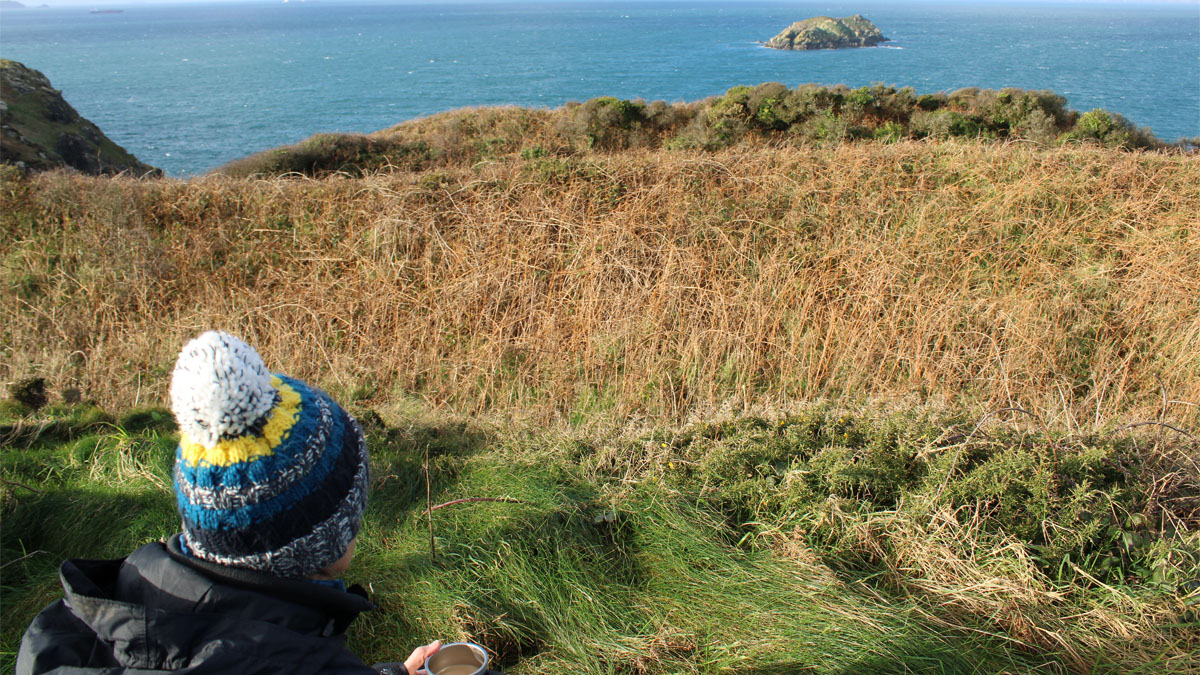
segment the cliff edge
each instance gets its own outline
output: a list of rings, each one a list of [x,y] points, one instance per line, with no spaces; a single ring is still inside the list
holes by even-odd
[[[794,23],[767,42],[765,46],[776,49],[800,50],[847,48],[872,46],[888,40],[875,25],[860,14],[838,19],[824,16],[810,18]]]
[[[160,170],[144,163],[105,136],[96,125],[84,118],[67,102],[42,73],[15,61],[0,59],[0,162],[14,165],[26,171],[36,171],[67,167],[92,175],[126,173],[137,176],[162,174]]]

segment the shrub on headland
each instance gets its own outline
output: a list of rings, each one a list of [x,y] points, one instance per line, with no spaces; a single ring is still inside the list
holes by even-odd
[[[768,83],[753,87],[735,87],[722,96],[711,100],[675,144],[679,146],[715,148],[728,145],[751,133],[768,136],[782,132],[792,139],[815,141],[878,138],[968,137],[999,140],[1016,139],[1047,145],[1057,142],[1085,140],[1116,148],[1160,148],[1166,146],[1146,130],[1135,130],[1122,117],[1098,111],[1081,116],[1066,107],[1066,99],[1048,91],[962,89],[949,94],[917,96],[911,88],[897,88],[880,84],[851,89],[842,85],[827,88],[808,84],[791,90],[778,83]]]
[[[632,101],[610,97],[599,97],[580,104],[569,104],[560,111],[554,124],[554,130],[575,148],[606,150],[618,150],[636,147],[653,147],[665,133],[674,128],[682,121],[690,118],[691,113],[686,106],[668,104],[659,100],[648,104],[642,101]]]
[[[1121,115],[1109,113],[1099,108],[1079,116],[1073,128],[1062,137],[1065,142],[1092,142],[1111,148],[1154,148],[1158,142],[1147,129],[1137,129]]]
[[[408,143],[389,143],[371,136],[359,134],[318,134],[296,144],[261,152],[225,165],[220,171],[232,177],[245,177],[255,175],[275,175],[298,174],[313,176],[335,173],[358,175],[386,168],[420,170],[430,157],[428,145],[420,141]]]
[[[320,134],[297,144],[260,153],[222,167],[218,172],[233,176],[298,174],[316,176],[342,172],[353,175],[385,169],[413,170],[466,165],[535,151],[544,155],[561,155],[592,151],[617,151],[635,148],[701,149],[712,151],[753,139],[773,142],[822,144],[871,139],[893,142],[905,138],[967,138],[1002,141],[1017,140],[1044,146],[1066,143],[1087,143],[1122,149],[1163,149],[1172,147],[1117,115],[1098,110],[1083,114],[1068,109],[1066,99],[1050,91],[960,89],[955,92],[917,95],[913,89],[879,84],[855,88],[806,84],[791,88],[775,81],[753,86],[735,86],[722,95],[691,103],[644,102],[607,96],[568,104],[554,110],[500,108],[459,110],[413,121],[370,135]]]

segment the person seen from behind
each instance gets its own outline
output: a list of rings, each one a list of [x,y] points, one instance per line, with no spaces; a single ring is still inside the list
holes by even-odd
[[[17,657],[17,675],[49,673],[156,673],[165,672],[245,674],[415,675],[427,658],[439,650],[439,641],[417,648],[406,661],[368,666],[345,647],[345,630],[359,613],[375,608],[359,585],[347,588],[340,578],[351,562],[369,488],[368,448],[359,424],[325,393],[289,377],[270,372],[252,347],[225,332],[209,331],[183,346],[172,376],[170,399],[181,432],[174,470],[174,490],[183,530],[165,542],[148,543],[120,561],[68,560],[59,571],[66,597],[45,608],[25,631]]]

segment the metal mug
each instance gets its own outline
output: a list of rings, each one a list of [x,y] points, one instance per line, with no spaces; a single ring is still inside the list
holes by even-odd
[[[472,643],[462,642],[444,645],[433,655],[426,660],[425,668],[430,675],[481,675],[487,671],[488,653],[483,647]]]

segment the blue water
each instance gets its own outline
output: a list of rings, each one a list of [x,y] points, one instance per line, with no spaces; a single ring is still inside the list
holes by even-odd
[[[1063,4],[1002,1],[992,3],[900,2],[563,2],[463,4],[411,4],[292,0],[288,3],[128,4],[120,14],[89,14],[88,6],[0,11],[0,55],[43,71],[71,104],[139,158],[176,175],[198,174],[237,157],[327,131],[374,131],[414,117],[463,106],[506,104],[551,107],[600,95],[673,101],[701,99],[740,84],[780,81],[791,86],[807,82],[859,86],[875,82],[914,87],[920,94],[963,87],[1051,89],[1067,97],[1073,109],[1111,109],[1166,139],[1200,136],[1200,6],[1195,3]],[[861,11],[894,41],[886,48],[807,52],[779,52],[758,46],[793,21],[815,15],[842,16]]]

